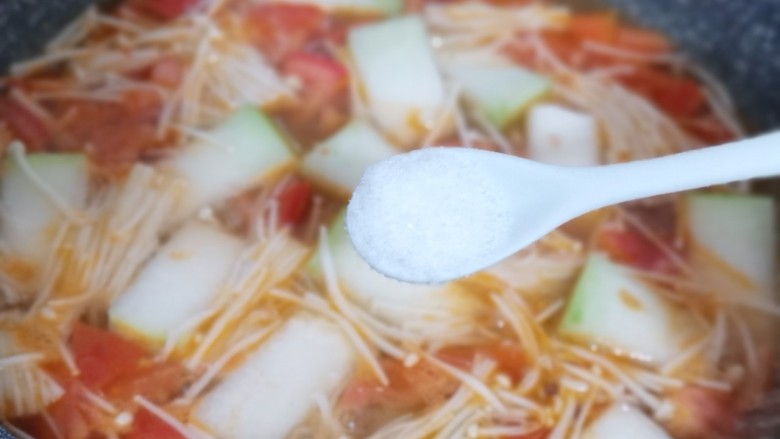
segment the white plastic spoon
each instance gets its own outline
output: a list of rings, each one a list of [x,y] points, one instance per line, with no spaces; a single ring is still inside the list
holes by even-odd
[[[418,283],[437,283],[468,275],[496,263],[530,244],[565,222],[589,211],[625,201],[747,179],[780,175],[780,131],[757,137],[653,159],[595,167],[563,167],[544,164],[508,155],[468,148],[430,148],[394,156],[368,168],[353,195],[347,210],[347,230],[358,252],[374,269],[399,280]]]

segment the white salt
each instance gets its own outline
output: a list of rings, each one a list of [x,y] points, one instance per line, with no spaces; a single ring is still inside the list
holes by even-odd
[[[517,227],[513,200],[517,197],[489,167],[482,165],[469,154],[459,154],[456,148],[429,148],[391,157],[368,168],[350,201],[346,219],[348,232],[358,252],[374,269],[399,280],[422,283],[437,283],[469,274],[492,257]]]

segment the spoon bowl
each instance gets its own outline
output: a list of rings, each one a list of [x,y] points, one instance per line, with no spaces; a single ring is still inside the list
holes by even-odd
[[[470,148],[430,148],[397,155],[369,167],[354,193],[347,210],[347,230],[358,252],[374,269],[398,280],[417,283],[438,283],[468,275],[494,264],[532,243],[567,221],[595,209],[631,200],[752,178],[780,175],[780,131],[766,135],[663,157],[620,164],[591,167],[564,167],[540,163],[514,156]]]

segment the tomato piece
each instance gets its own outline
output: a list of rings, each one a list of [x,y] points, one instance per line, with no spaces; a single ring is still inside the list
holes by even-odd
[[[673,116],[678,117],[684,117],[694,115],[704,108],[705,100],[700,85],[693,80],[685,78],[673,78],[666,82],[664,92],[658,91],[654,96],[654,100],[658,106]]]
[[[528,44],[520,44],[515,41],[508,41],[502,48],[502,52],[511,60],[523,67],[530,69],[537,69],[537,58],[534,49]]]
[[[89,401],[84,397],[83,386],[78,380],[72,378],[65,381],[59,380],[64,393],[59,399],[48,406],[46,410],[61,436],[66,439],[87,439],[92,431],[92,422],[99,414],[94,412]],[[13,421],[15,425],[37,439],[59,439],[57,434],[41,415],[36,415]]]
[[[632,73],[623,76],[619,79],[624,85],[648,98],[662,110],[677,118],[691,117],[699,113],[704,107],[705,99],[700,86],[697,82],[690,78],[675,75],[671,73],[648,67],[634,69]]]
[[[0,118],[6,122],[13,135],[23,142],[28,151],[42,151],[51,139],[51,134],[45,122],[36,115],[31,112],[12,98],[8,97],[0,97]]]
[[[132,91],[124,94],[120,102],[107,102],[75,100],[59,102],[54,112],[60,117],[57,145],[61,150],[78,151],[85,150],[95,164],[102,169],[113,170],[124,169],[136,162],[147,151],[170,146],[171,143],[157,137],[157,122],[162,103],[157,93],[145,91]]]
[[[182,435],[172,427],[157,416],[144,409],[140,409],[135,414],[133,422],[129,431],[121,437],[124,439],[185,439]]]
[[[71,338],[71,344],[76,363],[80,371],[80,379],[86,386],[99,391],[118,378],[136,371],[141,367],[142,360],[148,355],[142,347],[115,334],[102,329],[80,323],[76,323],[73,328]]]
[[[734,406],[734,401],[729,394],[720,391],[693,386],[682,387],[670,397],[676,409],[671,419],[666,422],[667,429],[676,437],[691,438],[732,437],[735,428],[738,415],[738,411]]]
[[[117,401],[130,401],[136,395],[140,395],[153,403],[162,404],[169,401],[180,391],[190,378],[188,371],[181,365],[176,363],[150,363],[145,360],[142,366],[126,375],[118,378],[105,387],[105,394],[111,399]]]
[[[569,31],[578,38],[582,40],[586,40],[595,41],[603,43],[613,43],[616,37],[618,26],[616,14],[609,12],[600,12],[598,13],[585,13],[573,15],[569,23]]]
[[[572,35],[568,33],[558,32],[546,32],[541,34],[541,37],[552,53],[558,57],[563,62],[570,65],[575,65],[582,57],[582,50],[580,41]]]
[[[641,53],[647,55],[658,55],[668,53],[671,49],[671,45],[665,37],[653,31],[618,26],[618,17],[611,13],[589,13],[572,16],[567,29],[563,31],[541,31],[540,37],[547,48],[563,63],[579,70],[611,66],[617,64],[634,64],[642,66],[644,62],[627,60],[583,49],[583,42],[594,41],[613,46],[617,48]],[[536,56],[536,52],[530,45],[509,41],[503,49],[507,56],[521,65],[534,69],[543,68]]]
[[[153,17],[164,20],[172,20],[184,14],[199,2],[197,0],[132,0],[129,5],[130,7]]]
[[[309,144],[332,132],[344,123],[349,117],[348,72],[345,67],[336,61],[326,56],[302,52],[296,52],[288,57],[282,65],[282,72],[286,75],[293,76],[299,79],[302,85],[297,102],[284,113],[284,119],[291,131],[295,133],[297,140],[303,144]]]
[[[282,66],[282,72],[287,75],[295,76],[301,80],[303,86],[302,93],[304,100],[313,100],[317,107],[341,92],[346,91],[348,84],[348,70],[337,61],[325,56],[301,52],[297,52],[287,57]]]
[[[164,87],[171,88],[177,87],[181,82],[186,72],[186,67],[184,61],[177,57],[173,56],[168,56],[155,61],[151,68],[149,75],[149,80]]]
[[[436,352],[436,357],[441,360],[453,366],[467,371],[471,369],[473,365],[474,359],[477,353],[477,349],[475,346],[457,345],[451,345],[443,348]]]
[[[527,363],[527,359],[524,351],[521,346],[515,343],[503,342],[484,347],[479,351],[484,355],[496,361],[497,365],[497,370],[504,373],[510,377],[514,383],[519,383],[524,374]]]
[[[735,140],[736,138],[735,134],[729,129],[714,115],[710,114],[693,118],[682,119],[678,121],[683,128],[690,134],[709,145],[715,145]]]
[[[274,63],[279,62],[291,53],[303,50],[306,44],[318,36],[325,30],[326,16],[322,10],[312,5],[277,3],[261,3],[252,7],[246,12],[244,20],[244,29],[249,40],[257,47]]]
[[[164,404],[170,401],[190,378],[185,368],[179,364],[154,362],[142,347],[109,331],[77,322],[72,329],[70,342],[76,364],[81,373],[74,378],[61,363],[48,364],[46,369],[65,390],[64,395],[48,407],[47,412],[65,439],[84,439],[95,437],[113,423],[113,419],[95,407],[86,394],[87,389],[101,395],[122,410],[135,410],[135,405],[132,401],[134,396],[139,395],[157,404]],[[131,432],[131,438],[177,438],[181,436],[162,435],[166,432],[139,411]],[[19,425],[36,437],[47,439],[57,437],[40,415],[23,420]]]
[[[617,29],[615,39],[616,46],[628,50],[640,52],[647,54],[654,54],[659,55],[669,53],[672,48],[671,44],[667,38],[658,32],[650,30],[624,26]]]
[[[339,406],[347,418],[344,424],[350,426],[350,433],[357,437],[366,437],[378,427],[401,415],[423,409],[428,406],[441,404],[458,389],[460,382],[429,362],[423,360],[410,367],[406,367],[402,362],[395,359],[383,358],[381,364],[390,382],[385,387],[373,376],[359,377],[347,385],[339,399]]]
[[[359,437],[371,431],[371,426],[380,425],[400,415],[443,402],[457,390],[461,383],[437,366],[428,361],[422,360],[410,367],[395,359],[385,358],[380,362],[390,383],[385,387],[374,376],[360,377],[348,384],[339,399],[340,407],[353,415],[351,421],[358,428],[354,433]],[[476,354],[496,360],[498,370],[507,374],[516,383],[521,379],[526,362],[525,353],[518,344],[504,342],[480,346],[449,346],[436,352],[437,358],[453,366],[466,370],[471,369]]]
[[[305,180],[296,180],[285,186],[278,195],[277,198],[279,204],[278,211],[280,225],[295,225],[301,223],[308,212],[312,196],[312,188],[310,183]]]
[[[614,261],[649,271],[664,272],[673,271],[674,266],[665,253],[661,250],[651,241],[639,232],[629,227],[607,226],[598,232],[596,242],[598,247],[609,255]]]
[[[66,393],[59,399],[48,407],[47,411],[62,434],[66,438],[86,438],[92,429],[90,419],[90,403],[86,398],[82,390],[82,384],[74,380],[65,385]]]

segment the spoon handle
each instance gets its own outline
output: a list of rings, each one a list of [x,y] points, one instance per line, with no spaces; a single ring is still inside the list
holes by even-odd
[[[580,168],[584,173],[580,188],[599,194],[599,206],[589,206],[594,208],[631,200],[754,178],[766,177],[780,175],[780,130],[768,134],[715,146],[703,148],[657,158],[592,168]]]

